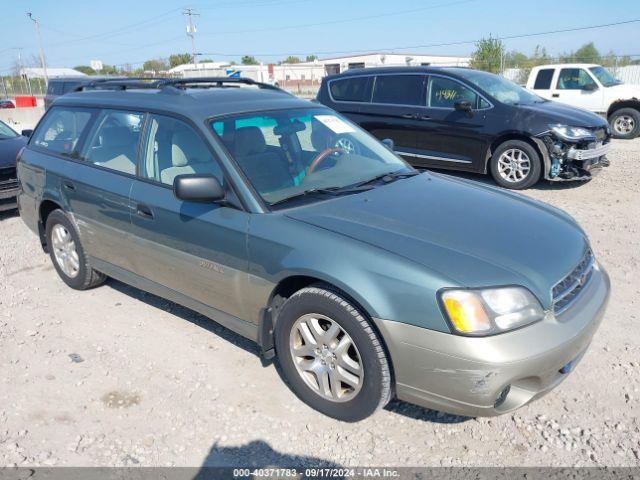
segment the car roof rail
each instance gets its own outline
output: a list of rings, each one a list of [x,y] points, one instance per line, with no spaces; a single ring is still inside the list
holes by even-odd
[[[180,88],[186,88],[190,86],[197,88],[205,88],[224,87],[225,85],[234,86],[238,86],[242,84],[254,86],[263,89],[275,90],[284,92],[285,91],[274,85],[256,81],[250,78],[242,77],[189,77],[185,78],[172,78],[159,81],[157,88],[169,87]]]
[[[96,79],[86,84],[78,86],[75,91],[94,90],[103,90],[107,89],[112,90],[122,90],[148,88],[158,88],[159,81],[160,82],[167,79],[163,78],[142,77],[124,77],[120,78],[110,78]]]

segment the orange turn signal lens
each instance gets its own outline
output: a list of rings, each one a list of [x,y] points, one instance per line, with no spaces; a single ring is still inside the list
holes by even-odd
[[[486,332],[491,329],[491,323],[481,300],[478,295],[472,292],[461,290],[450,291],[445,291],[442,295],[443,302],[449,318],[455,329],[461,333],[469,333],[469,334]]]

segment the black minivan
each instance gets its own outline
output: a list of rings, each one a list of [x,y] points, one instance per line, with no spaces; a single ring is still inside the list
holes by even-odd
[[[610,148],[610,133],[607,121],[593,113],[543,99],[499,75],[460,67],[386,67],[380,68],[351,70],[342,74],[325,77],[317,96],[319,102],[345,115],[378,138],[392,140],[394,150],[416,167],[440,168],[479,173],[490,172],[499,185],[513,189],[528,188],[540,180],[586,180],[609,163],[605,156]]]

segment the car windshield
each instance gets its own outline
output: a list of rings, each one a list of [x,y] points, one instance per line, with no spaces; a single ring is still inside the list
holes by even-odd
[[[509,80],[501,76],[485,72],[470,70],[462,72],[461,76],[476,86],[484,91],[498,101],[503,103],[512,105],[538,103],[545,100],[530,92]]]
[[[0,139],[5,139],[14,138],[18,136],[18,134],[12,129],[7,125],[1,121],[0,122]]]
[[[263,200],[270,205],[298,197],[306,192],[345,189],[368,181],[385,174],[413,170],[406,163],[387,148],[357,126],[330,110],[322,108],[305,108],[301,109],[271,111],[224,117],[211,122],[212,127]]]
[[[610,87],[622,83],[613,76],[608,70],[601,66],[593,67],[589,68],[589,69],[596,77],[604,87]]]

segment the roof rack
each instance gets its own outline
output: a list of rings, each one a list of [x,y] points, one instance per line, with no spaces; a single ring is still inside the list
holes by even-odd
[[[121,77],[119,78],[109,78],[97,79],[83,85],[77,86],[76,91],[93,90],[101,90],[105,89],[116,90],[121,90],[147,88],[158,88],[159,81],[160,82],[168,79],[164,78],[134,77]]]
[[[256,81],[250,78],[242,77],[192,77],[188,78],[181,78],[163,79],[158,82],[157,87],[161,88],[169,86],[177,88],[186,88],[189,86],[194,86],[198,88],[224,87],[225,84],[232,85],[236,85],[241,84],[255,86],[259,88],[265,89],[282,91],[279,87],[265,83]]]

